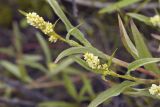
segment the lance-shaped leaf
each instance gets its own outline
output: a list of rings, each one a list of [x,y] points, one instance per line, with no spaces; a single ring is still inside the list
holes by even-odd
[[[144,58],[152,58],[152,56],[148,49],[146,44],[145,44],[143,36],[139,31],[133,21],[131,21],[131,26],[132,32],[136,46],[137,51],[138,49],[139,59]],[[152,71],[156,73],[160,73],[158,68],[156,64],[154,63],[152,64],[145,65],[145,68],[148,70]]]
[[[36,35],[39,42],[41,46],[43,51],[46,58],[46,64],[50,63],[52,59],[51,56],[51,52],[50,51],[47,43],[43,37],[43,36],[40,35],[40,33],[37,33]]]
[[[119,27],[121,36],[121,40],[122,40],[124,46],[131,55],[135,58],[139,57],[138,56],[138,52],[134,45],[130,39],[126,31],[122,21],[119,15],[118,14]]]
[[[120,1],[115,3],[109,6],[107,6],[103,8],[98,12],[101,14],[114,12],[112,11],[115,11],[125,7],[135,3],[141,0],[122,0]]]
[[[65,50],[59,54],[55,61],[55,63],[56,63],[63,58],[70,55],[84,53],[88,52],[92,53],[97,56],[98,56],[103,59],[106,60],[110,60],[111,58],[112,57],[100,51],[95,48],[91,47],[72,47],[70,48]],[[115,64],[125,67],[127,67],[128,64],[116,58],[113,58],[112,60]]]
[[[40,107],[77,107],[79,105],[71,103],[70,103],[59,101],[44,101],[46,102],[42,102],[37,106]]]
[[[78,94],[76,88],[74,84],[71,80],[67,74],[64,74],[63,76],[65,87],[67,90],[69,95],[73,97],[74,99],[78,100]]]
[[[136,19],[142,22],[143,22],[148,25],[152,25],[151,21],[150,23],[150,18],[146,16],[140,14],[134,13],[127,13],[127,15],[131,16],[131,17]]]
[[[75,27],[73,26],[65,15],[64,13],[57,2],[57,0],[47,0],[49,4],[50,4],[54,11],[59,17],[65,25],[68,32]],[[83,34],[79,29],[75,28],[76,29],[72,31],[74,32],[71,32],[72,35],[82,43],[86,46],[91,46],[91,45],[87,40],[87,38],[86,40]]]
[[[136,69],[141,66],[153,63],[158,62],[160,62],[160,58],[142,58],[144,59],[140,59],[133,62],[128,65],[128,72],[129,72]]]
[[[133,86],[137,84],[135,82],[125,81],[120,84],[114,86],[109,89],[108,89],[105,91],[101,93],[90,103],[88,107],[96,107],[101,104],[105,101],[106,101],[111,98],[115,96],[117,96],[121,93],[126,89],[130,87],[131,86]]]

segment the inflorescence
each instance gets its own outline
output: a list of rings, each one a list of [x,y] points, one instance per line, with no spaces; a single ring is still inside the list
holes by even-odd
[[[95,70],[99,70],[100,72],[99,73],[103,74],[101,75],[106,75],[108,71],[109,71],[108,66],[107,64],[100,64],[100,58],[99,60],[98,56],[93,55],[95,54],[89,53],[88,52],[84,54],[84,59],[87,63],[89,67]]]
[[[58,38],[56,32],[55,34],[53,27],[54,29],[54,25],[52,23],[48,22],[47,22],[41,17],[36,13],[35,12],[31,12],[26,14],[27,22],[28,23],[36,28],[40,29],[43,33],[49,36],[49,41],[52,42],[56,42]]]
[[[154,27],[155,26],[160,27],[160,15],[156,15],[152,17],[151,16],[150,21]]]
[[[152,84],[151,88],[149,90],[150,94],[158,96],[160,96],[160,84],[159,86],[155,84]]]

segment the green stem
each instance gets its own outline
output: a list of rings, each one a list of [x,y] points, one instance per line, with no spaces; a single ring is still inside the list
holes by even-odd
[[[145,84],[152,83],[156,83],[160,81],[159,79],[151,80],[153,79],[144,79],[138,78],[128,75],[121,75],[116,73],[112,71],[111,71],[107,74],[115,77],[123,78],[124,79],[131,80],[136,82]]]

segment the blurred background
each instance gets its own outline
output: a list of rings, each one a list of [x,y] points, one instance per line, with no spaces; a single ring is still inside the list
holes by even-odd
[[[22,10],[26,12],[35,12],[41,16],[47,21],[54,23],[58,18],[48,3],[44,0],[0,0],[0,107],[86,107],[92,99],[93,100],[98,93],[108,88],[112,83],[103,81],[99,75],[89,72],[73,62],[72,60],[66,58],[58,64],[53,63],[58,54],[70,46],[60,41],[53,43],[49,43],[47,37],[42,32],[27,24],[25,17],[21,14],[20,14],[18,10]],[[130,12],[139,13],[149,17],[153,16],[160,11],[160,5],[158,0],[139,0],[140,2],[121,8],[118,12],[115,10],[109,13],[103,14],[98,14],[98,11],[103,8],[121,0],[57,0],[65,13],[74,26],[81,24],[79,28],[85,35],[86,38],[98,49],[110,55],[118,48],[115,57],[130,63],[133,59],[126,51],[120,39],[117,14],[120,13],[128,31],[130,31],[129,24],[130,19],[125,13]],[[159,107],[159,102],[150,98],[138,97],[138,101],[135,97],[121,95],[99,107]],[[160,54],[158,50],[159,40],[155,39],[151,34],[160,34],[160,30],[156,28],[147,25],[139,21],[135,20],[134,21],[139,29],[144,35],[149,48],[155,57],[160,57]],[[65,37],[67,33],[66,29],[63,23],[60,20],[55,27],[55,31],[62,36]],[[113,69],[114,69],[123,74],[126,69],[117,66],[113,64]],[[56,72],[49,76],[51,72]],[[118,79],[114,81],[123,81]]]

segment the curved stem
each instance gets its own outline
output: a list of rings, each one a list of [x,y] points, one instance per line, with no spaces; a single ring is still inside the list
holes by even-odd
[[[147,82],[147,84],[152,83],[156,83],[160,81],[159,79],[151,80],[153,79],[144,79],[138,78],[128,75],[121,75],[116,73],[112,71],[111,70],[108,74],[108,75],[121,78],[134,81],[140,83],[146,84]]]

